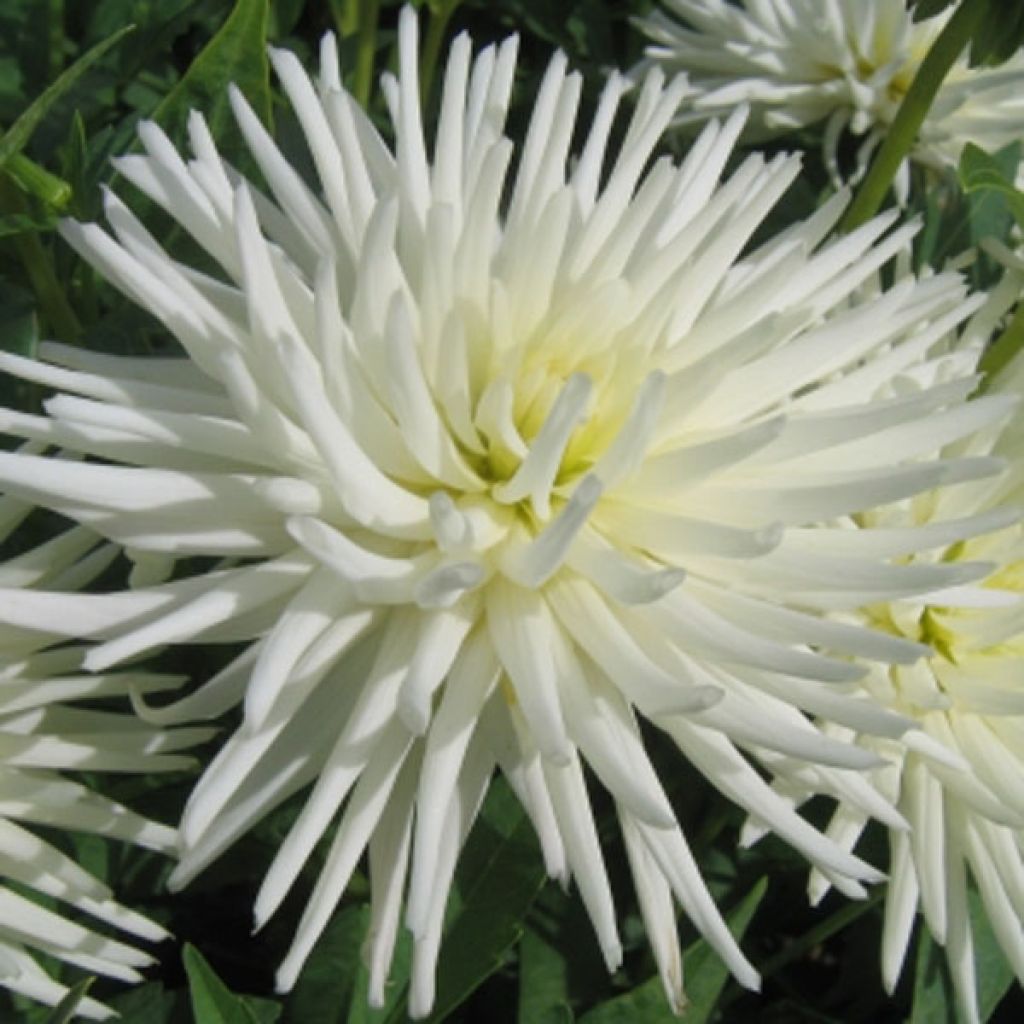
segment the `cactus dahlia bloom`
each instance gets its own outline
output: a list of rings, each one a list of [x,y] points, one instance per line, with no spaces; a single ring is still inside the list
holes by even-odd
[[[179,769],[191,761],[173,752],[209,734],[209,730],[184,729],[172,735],[149,727],[132,715],[64,706],[68,702],[155,691],[181,681],[134,671],[94,675],[82,670],[83,648],[75,645],[46,651],[47,629],[0,628],[0,877],[67,905],[112,928],[154,942],[167,935],[156,923],[115,903],[109,888],[31,830],[33,824],[98,833],[169,853],[175,848],[175,830],[147,821],[118,804],[61,775],[62,770],[144,772]],[[36,950],[92,973],[130,982],[140,980],[138,969],[153,962],[149,955],[42,906],[13,889],[0,885],[0,986],[48,1004],[58,1003],[68,989],[49,976],[28,951]],[[77,527],[0,565],[0,586],[12,601],[29,586],[72,590],[89,582],[111,563],[117,550],[86,528]],[[30,507],[11,497],[0,498],[0,529],[5,537],[30,512]],[[114,1014],[100,1003],[87,997],[78,1006],[78,1014],[102,1020]]]
[[[971,923],[968,913],[968,875],[973,878],[997,940],[1016,975],[1024,983],[1024,683],[1024,526],[1020,520],[1024,491],[1024,423],[1019,414],[1010,422],[953,445],[957,457],[995,455],[1006,459],[1008,471],[990,480],[966,483],[865,513],[849,525],[852,545],[872,547],[870,537],[903,536],[913,529],[932,532],[933,545],[909,557],[907,565],[957,564],[969,560],[989,566],[983,580],[900,601],[870,604],[852,617],[931,647],[932,655],[913,665],[871,666],[861,684],[872,699],[919,725],[898,740],[860,736],[857,741],[883,758],[869,776],[879,793],[892,803],[913,828],[890,831],[890,877],[886,897],[882,952],[883,981],[891,991],[899,979],[918,910],[935,941],[944,945],[962,1019],[979,1022]],[[839,805],[827,832],[841,846],[851,850],[868,822],[863,811],[843,800],[843,783],[830,770],[804,767],[799,781],[794,774],[777,788],[794,804],[819,791],[839,798]],[[1024,397],[1024,360],[1018,357],[987,389],[990,396]],[[954,542],[950,534],[970,520],[990,531]],[[828,890],[828,880],[812,871],[810,894],[815,903]],[[827,731],[837,739],[855,739],[851,729],[832,726]],[[978,355],[962,349],[950,358],[972,362]],[[1020,278],[1006,281],[1011,293],[1019,294]],[[748,841],[763,829],[756,824],[746,833]]]
[[[838,177],[837,146],[845,130],[865,139],[857,159],[859,174],[886,132],[926,53],[952,13],[951,9],[916,23],[903,0],[742,0],[742,6],[722,0],[660,0],[664,8],[637,22],[650,40],[645,63],[687,73],[698,93],[680,121],[697,123],[731,109],[738,102],[751,102],[750,135],[763,138],[825,121],[824,155],[832,173]],[[992,152],[1018,139],[1024,111],[1024,55],[1019,54],[998,68],[969,68],[965,53],[950,71],[927,115],[911,158],[930,167],[954,166],[966,141]]]
[[[287,796],[311,786],[256,899],[257,926],[274,914],[316,844],[336,822],[328,856],[277,980],[291,987],[365,850],[371,874],[370,999],[381,1002],[399,925],[414,934],[411,1013],[429,1011],[443,915],[459,852],[496,767],[504,773],[536,827],[549,873],[577,885],[610,969],[622,958],[614,903],[589,799],[585,766],[614,799],[643,914],[670,1001],[683,1004],[673,894],[743,984],[759,982],[716,910],[645,748],[640,719],[665,732],[712,784],[800,850],[833,883],[854,896],[879,872],[820,835],[778,797],[751,763],[775,754],[851,770],[876,764],[875,754],[822,735],[806,714],[823,714],[852,728],[897,737],[909,723],[852,691],[860,672],[847,657],[911,663],[928,650],[920,641],[827,619],[828,610],[966,583],[984,570],[970,563],[896,564],[884,532],[874,550],[850,551],[847,532],[809,525],[997,471],[993,457],[936,458],[936,450],[1006,417],[1010,403],[996,396],[966,405],[970,375],[876,402],[878,385],[931,365],[930,348],[981,304],[952,273],[861,296],[858,290],[914,233],[883,218],[838,241],[826,241],[846,197],[755,248],[750,238],[799,170],[796,158],[752,156],[721,180],[745,112],[708,126],[681,164],[649,158],[687,89],[655,72],[643,83],[618,154],[607,143],[625,83],[610,79],[576,161],[569,158],[581,83],[558,54],[546,72],[520,152],[502,135],[515,65],[515,39],[473,55],[465,35],[452,45],[432,145],[421,124],[415,14],[401,14],[399,76],[383,79],[396,139],[390,147],[341,87],[334,40],[326,39],[316,82],[284,51],[271,57],[312,153],[321,192],[306,186],[235,91],[234,113],[267,189],[243,179],[221,159],[200,115],[189,121],[194,158],[186,162],[153,123],[139,126],[145,153],[121,159],[117,169],[177,219],[221,269],[214,275],[172,258],[112,193],[105,208],[113,236],[96,225],[64,224],[65,239],[181,341],[182,358],[125,359],[46,345],[41,363],[2,355],[4,369],[58,390],[42,416],[9,420],[7,430],[91,456],[77,463],[21,454],[0,455],[0,483],[151,557],[207,556],[176,580],[103,595],[0,595],[0,620],[95,638],[85,664],[96,672],[166,643],[240,641],[248,645],[223,671],[171,706],[139,709],[159,723],[213,715],[241,703],[244,719],[199,780],[181,821],[181,887]],[[893,824],[902,821],[855,770],[844,773],[851,800]],[[930,531],[907,531],[898,552],[932,545]]]

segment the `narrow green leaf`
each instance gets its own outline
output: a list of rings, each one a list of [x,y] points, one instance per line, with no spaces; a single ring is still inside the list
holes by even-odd
[[[66,994],[54,1008],[45,1020],[44,1024],[69,1024],[76,1013],[76,1009],[89,990],[95,979],[90,977],[80,981],[70,988]]]
[[[0,167],[4,166],[10,158],[21,151],[28,142],[39,123],[56,101],[68,91],[84,73],[114,46],[133,30],[134,25],[127,25],[92,48],[63,73],[38,97],[29,106],[0,138]]]
[[[271,100],[267,47],[268,0],[237,0],[231,13],[221,28],[197,56],[180,80],[155,110],[153,117],[176,142],[183,132],[189,111],[196,109],[203,113],[215,138],[220,135],[229,118],[228,85],[233,82],[245,95],[265,124],[270,124]]]
[[[270,1019],[254,1009],[252,1000],[237,996],[228,989],[198,950],[190,944],[186,944],[183,951],[183,961],[188,978],[193,1013],[197,1024],[269,1024]]]
[[[700,939],[685,951],[683,962],[683,977],[688,1002],[685,1011],[685,1024],[703,1024],[710,1018],[729,976],[727,967],[705,940]],[[631,991],[601,1004],[579,1018],[579,1024],[633,1024],[642,1020],[646,1024],[678,1024],[679,1019],[673,1013],[668,1003],[659,977],[655,976]],[[767,878],[762,878],[726,917],[731,932],[738,939],[743,936],[767,889]]]

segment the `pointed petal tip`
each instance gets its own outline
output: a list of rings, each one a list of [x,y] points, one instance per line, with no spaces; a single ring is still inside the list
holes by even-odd
[[[430,724],[431,718],[429,706],[409,694],[402,693],[399,698],[397,704],[397,714],[403,725],[415,736],[421,736],[425,735]]]

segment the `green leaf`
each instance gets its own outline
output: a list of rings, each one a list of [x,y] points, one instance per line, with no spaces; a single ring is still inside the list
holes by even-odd
[[[428,1024],[439,1024],[505,962],[506,956],[523,935],[523,921],[545,882],[545,873],[532,824],[508,786],[494,784],[463,856],[464,869],[458,881],[458,898],[447,922],[439,959],[436,1002]]]
[[[88,991],[95,979],[90,977],[80,981],[73,986],[68,991],[45,1020],[45,1024],[68,1024],[75,1015],[76,1009]]]
[[[709,1019],[729,976],[727,967],[718,955],[703,938],[685,951],[683,963],[686,992],[689,1003],[686,1012],[686,1024],[702,1024]],[[737,940],[742,938],[767,890],[768,879],[763,877],[725,918],[731,932]]]
[[[921,927],[919,931],[914,976],[912,1011],[909,1024],[956,1024],[956,1003],[949,974],[946,968],[944,952],[933,940],[925,927]]]
[[[190,944],[186,944],[183,951],[183,960],[188,978],[193,1012],[197,1024],[274,1024],[282,1009],[276,1002],[236,995],[229,990],[198,950]]]
[[[683,962],[683,972],[686,995],[685,1024],[703,1024],[710,1018],[729,976],[728,969],[706,940],[700,939],[685,951]],[[631,991],[599,1005],[579,1018],[579,1024],[631,1024],[642,1021],[646,1024],[678,1024],[679,1018],[674,1015],[665,996],[660,977],[655,976]],[[767,878],[762,878],[726,917],[731,932],[738,939],[743,936],[767,889]]]
[[[106,53],[132,31],[134,26],[128,25],[93,47],[57,78],[57,80],[32,102],[0,139],[0,167],[4,166],[10,158],[21,151],[30,139],[37,126],[55,102],[68,91],[87,70],[91,67]]]
[[[527,926],[519,946],[519,996],[517,1014],[518,1024],[571,1024],[573,1019],[569,989],[569,965],[556,941],[552,942],[538,929]]]
[[[160,982],[148,982],[119,993],[105,1002],[119,1014],[117,1024],[170,1024],[187,1019],[185,1005],[189,999],[184,991],[168,992]]]
[[[976,891],[971,890],[968,894],[968,899],[974,948],[974,954],[980,1016],[984,1022],[991,1017],[1014,982],[1015,975],[1001,948],[987,916],[982,899]]]
[[[214,137],[219,137],[229,119],[228,85],[233,82],[245,95],[265,124],[270,124],[271,100],[267,51],[268,0],[237,0],[231,13],[221,28],[197,56],[180,80],[155,110],[153,117],[175,141],[180,141],[189,113],[193,108],[202,112]]]
[[[283,1007],[278,1001],[249,995],[243,995],[239,998],[246,1010],[258,1024],[276,1024],[283,1012]]]
[[[989,0],[987,13],[972,36],[970,54],[970,66],[981,64],[997,64],[1006,60],[1016,52],[1024,42],[1024,8],[1021,4],[1002,0]],[[914,21],[921,21],[934,16],[954,5],[958,0],[912,0],[910,5],[913,10]]]
[[[993,192],[1004,200],[1019,225],[1024,228],[1024,194],[1014,186],[1013,182],[1004,169],[1004,164],[997,156],[989,154],[972,143],[968,143],[963,150],[959,164],[958,172],[962,186],[968,194],[982,191]]]
[[[286,1005],[286,1020],[294,1024],[345,1024],[350,1004],[355,1000],[365,1001],[365,989],[357,989],[361,963],[360,951],[370,920],[368,906],[350,905],[335,914],[312,952]]]
[[[922,926],[919,930],[915,971],[912,1010],[909,1024],[957,1024],[959,1018],[956,999],[943,948],[935,943],[927,929]],[[1013,983],[1014,975],[1002,952],[988,919],[980,896],[973,889],[968,892],[968,899],[974,954],[979,1012],[982,1021],[988,1021]]]
[[[412,946],[410,934],[404,929],[398,935],[388,983],[385,992],[385,1005],[379,1008],[370,1007],[367,1000],[368,994],[369,973],[365,965],[361,962],[355,981],[353,993],[347,1016],[338,1017],[347,1024],[381,1024],[392,1021],[400,1021],[404,1023],[407,1019],[405,1012],[411,968]],[[370,921],[369,907],[363,907],[361,934],[365,935]],[[303,1024],[299,1017],[293,1017],[290,1024]]]
[[[482,983],[504,964],[509,952],[522,936],[524,918],[544,884],[545,874],[532,825],[506,783],[498,777],[492,784],[479,816],[462,853],[449,906],[439,958],[434,1009],[426,1024],[440,1024]],[[400,940],[392,971],[387,1012],[369,1010],[365,1005],[366,992],[365,973],[359,979],[347,1024],[405,1024],[408,993],[409,944]]]
[[[969,60],[972,67],[981,64],[992,65],[1002,63],[1014,54],[1024,43],[1024,7],[1019,3],[1007,3],[1000,0],[989,0],[989,8],[986,16],[972,38]]]

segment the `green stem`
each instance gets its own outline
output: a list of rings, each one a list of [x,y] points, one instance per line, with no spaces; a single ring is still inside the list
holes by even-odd
[[[962,53],[987,12],[989,0],[963,0],[943,28],[922,62],[872,163],[841,224],[841,230],[848,232],[868,221],[880,208],[901,164],[913,147],[920,128],[937,93],[950,69]]]
[[[56,276],[51,260],[35,233],[20,233],[10,240],[22,264],[39,303],[40,313],[52,326],[57,337],[65,341],[73,341],[81,332],[81,325],[67,301],[64,291]],[[0,172],[0,210],[15,213],[25,213],[28,209],[19,191],[6,174]]]
[[[442,46],[450,19],[459,5],[460,0],[444,0],[437,8],[432,7],[420,65],[420,85],[422,101],[425,106],[429,98]]]
[[[340,38],[346,38],[355,33],[359,23],[359,8],[360,0],[329,0],[329,6]]]
[[[379,14],[379,0],[359,0],[357,50],[353,86],[353,96],[362,107],[366,109],[372,89],[374,65]]]

